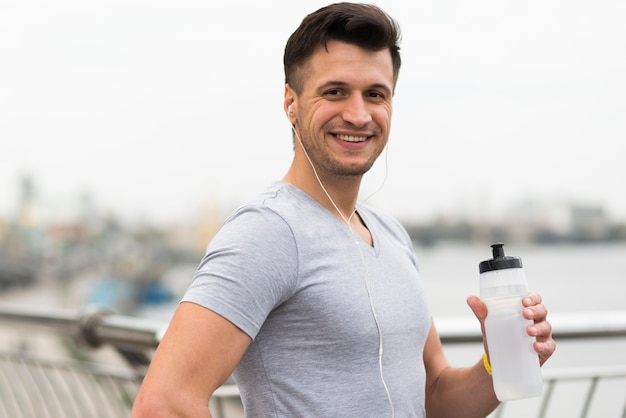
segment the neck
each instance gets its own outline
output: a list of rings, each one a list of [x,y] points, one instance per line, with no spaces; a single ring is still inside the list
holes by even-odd
[[[320,176],[319,181],[314,171],[308,165],[304,165],[305,170],[298,170],[295,160],[283,180],[294,185],[309,195],[344,223],[349,223],[355,210],[362,176]]]
[[[345,224],[356,235],[369,245],[372,246],[373,242],[371,234],[361,218],[355,211],[360,183],[362,176],[344,177],[340,178],[331,176],[326,178],[317,178],[314,171],[311,169],[309,175],[304,175],[298,172],[293,163],[290,169],[282,180],[297,187],[309,195]]]

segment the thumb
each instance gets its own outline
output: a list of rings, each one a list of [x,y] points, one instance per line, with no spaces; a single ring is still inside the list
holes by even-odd
[[[467,303],[475,315],[478,320],[483,323],[487,315],[487,308],[485,304],[476,296],[469,296],[467,299]]]
[[[486,353],[488,354],[487,341],[486,337],[485,330],[484,322],[487,316],[488,312],[487,306],[481,301],[479,297],[475,296],[469,296],[467,299],[467,303],[479,321],[481,326],[481,330],[483,337],[483,345]]]

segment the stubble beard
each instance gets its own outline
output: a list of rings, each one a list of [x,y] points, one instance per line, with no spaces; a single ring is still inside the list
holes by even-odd
[[[305,134],[301,136],[301,140],[305,147],[305,151],[309,156],[319,175],[327,174],[336,177],[362,176],[369,171],[382,151],[378,150],[363,163],[356,165],[348,165],[344,164],[334,157],[327,148],[320,146],[318,142],[309,140],[309,136]],[[301,128],[299,132],[305,132]],[[323,173],[318,171],[323,170]]]

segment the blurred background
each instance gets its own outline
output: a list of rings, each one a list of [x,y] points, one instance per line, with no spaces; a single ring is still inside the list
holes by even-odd
[[[273,0],[266,2],[61,1],[53,2],[4,0],[0,7],[0,282],[5,289],[44,282],[88,282],[78,303],[100,301],[118,278],[115,292],[138,287],[158,298],[156,286],[176,272],[167,287],[185,287],[208,242],[228,213],[285,173],[292,155],[290,131],[282,109],[284,43],[304,15],[326,3]],[[489,255],[488,244],[499,239],[530,254],[544,254],[557,244],[567,264],[575,264],[593,253],[614,253],[626,237],[625,149],[626,129],[626,5],[620,1],[602,0],[595,2],[554,0],[506,3],[496,1],[416,3],[382,0],[377,3],[398,20],[402,28],[403,65],[394,102],[394,123],[388,152],[367,177],[362,191],[368,202],[399,217],[414,238],[427,281],[453,280],[446,269],[458,262],[433,263],[438,250],[455,261],[464,250],[482,247],[461,275],[474,285],[475,264]],[[132,310],[145,296],[133,295],[122,310]]]
[[[167,321],[188,284],[209,240],[232,211],[285,174],[292,157],[291,131],[282,109],[283,82],[282,55],[286,40],[306,14],[328,3],[319,1],[155,1],[1,0],[0,5],[0,302],[77,309],[93,304],[122,314]],[[364,181],[363,200],[398,217],[412,236],[434,317],[472,317],[464,298],[478,291],[478,262],[490,258],[490,243],[503,240],[508,254],[522,257],[530,287],[542,294],[552,314],[624,311],[626,259],[626,77],[626,3],[618,0],[555,0],[504,2],[494,0],[418,2],[383,0],[376,2],[400,22],[403,33],[401,48],[403,63],[394,101],[392,133],[387,151]],[[623,364],[624,340],[564,343],[548,367],[593,366]],[[465,348],[448,353],[454,362],[471,363],[480,353]]]

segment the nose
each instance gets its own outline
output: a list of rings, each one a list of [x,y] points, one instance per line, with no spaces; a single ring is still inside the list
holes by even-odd
[[[373,120],[366,101],[359,95],[353,95],[350,99],[345,102],[341,114],[343,120],[350,123],[356,127],[364,127]]]

